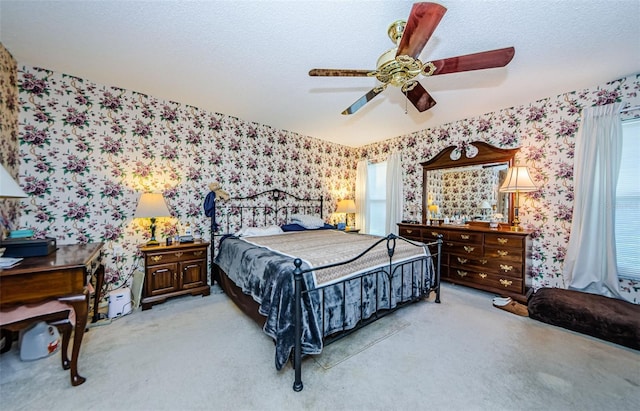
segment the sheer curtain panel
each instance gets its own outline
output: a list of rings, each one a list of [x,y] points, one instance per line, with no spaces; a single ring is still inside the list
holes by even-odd
[[[621,298],[619,292],[616,259],[615,234],[615,208],[616,188],[621,161],[622,131],[619,103],[609,105],[583,108],[581,123],[576,137],[574,161],[574,204],[569,243],[563,268],[563,276],[571,289],[612,297]]]
[[[403,190],[402,169],[400,153],[395,152],[389,155],[387,163],[386,186],[386,224],[385,231],[387,234],[391,233],[398,234],[398,230],[397,223],[402,222],[403,210]]]
[[[367,197],[366,186],[367,188],[367,174],[368,162],[366,159],[358,160],[356,174],[355,202],[356,208],[356,228],[361,230],[364,234],[368,232],[366,227],[367,215],[366,211],[367,207],[366,201]]]

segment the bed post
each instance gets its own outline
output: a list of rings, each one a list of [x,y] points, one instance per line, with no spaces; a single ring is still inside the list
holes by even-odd
[[[295,268],[294,271],[295,293],[294,301],[295,317],[295,337],[294,356],[295,378],[293,386],[293,390],[297,392],[301,391],[303,388],[303,384],[301,380],[301,349],[302,327],[302,304],[301,300],[302,282],[303,278],[301,266],[303,261],[297,257],[294,261]]]
[[[438,233],[437,240],[437,258],[436,281],[436,297],[435,302],[440,303],[440,290],[441,268],[441,261],[442,253],[443,235]]]

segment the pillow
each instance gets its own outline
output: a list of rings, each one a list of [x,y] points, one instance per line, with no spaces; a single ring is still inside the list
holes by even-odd
[[[307,229],[305,228],[299,224],[293,223],[289,224],[288,224],[281,226],[281,229],[285,232],[300,231],[304,231]]]
[[[273,225],[266,227],[245,227],[239,230],[236,234],[236,236],[241,237],[262,236],[275,235],[283,233],[283,230],[279,226]]]
[[[324,220],[316,216],[308,215],[297,214],[293,214],[291,217],[291,223],[295,223],[300,225],[308,229],[314,229],[324,227]]]
[[[308,230],[308,229],[299,224],[295,223],[291,223],[291,224],[284,225],[281,227],[284,232],[299,231],[304,231]],[[322,227],[316,228],[319,229],[335,229],[336,227],[332,225],[328,224],[325,223]]]

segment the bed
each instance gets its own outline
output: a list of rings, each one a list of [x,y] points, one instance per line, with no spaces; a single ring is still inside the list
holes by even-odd
[[[427,245],[402,238],[392,234],[382,237],[341,232],[322,222],[323,200],[302,199],[280,190],[265,192],[219,204],[212,216],[212,277],[241,310],[259,323],[275,343],[275,366],[279,371],[290,359],[295,370],[294,391],[302,391],[301,366],[303,356],[321,353],[323,347],[406,305],[423,299],[435,292],[435,303],[440,303],[440,262],[441,238],[433,245],[438,253],[432,254]]]

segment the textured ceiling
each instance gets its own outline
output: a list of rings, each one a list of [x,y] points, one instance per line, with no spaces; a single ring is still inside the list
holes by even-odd
[[[339,113],[375,86],[374,78],[324,78],[307,76],[310,68],[374,69],[378,56],[393,46],[386,33],[390,23],[408,17],[413,1],[11,1],[0,0],[0,40],[18,62],[80,77],[102,84],[124,88],[353,147],[481,114],[596,85],[640,71],[640,0],[440,0],[448,10],[420,57],[425,61],[511,46],[517,51],[511,64],[503,68],[422,78],[421,83],[439,104],[421,114],[392,86],[352,116],[344,116]]]

